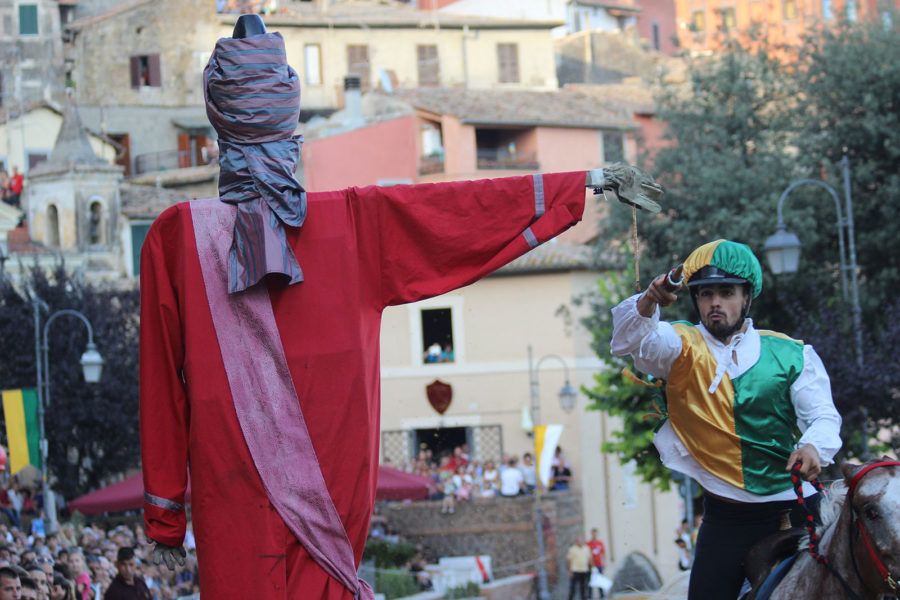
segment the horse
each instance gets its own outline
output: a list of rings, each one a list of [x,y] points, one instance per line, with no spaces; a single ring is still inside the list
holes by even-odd
[[[804,539],[805,543],[782,569],[748,569],[748,577],[754,589],[745,598],[757,600],[765,596],[756,596],[765,589],[768,600],[814,599],[819,600],[880,600],[884,597],[900,596],[900,483],[900,462],[885,457],[879,461],[871,461],[861,465],[846,463],[842,464],[843,484],[833,485],[831,497],[822,504],[833,502],[833,514],[827,515],[829,506],[823,506],[823,524]],[[789,548],[788,555],[797,550],[797,533],[782,532],[763,541],[751,550],[745,565],[759,564],[762,554],[772,556],[774,548]],[[784,572],[782,580],[773,586],[774,580],[764,583],[769,571]],[[845,491],[842,499],[839,495],[842,487]]]

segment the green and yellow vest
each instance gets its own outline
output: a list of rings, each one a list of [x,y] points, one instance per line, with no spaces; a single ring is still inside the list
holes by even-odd
[[[677,322],[672,324],[682,341],[682,352],[673,363],[666,386],[668,416],[675,431],[690,453],[704,468],[724,481],[755,494],[766,495],[783,491],[791,486],[790,475],[784,468],[799,436],[790,390],[803,368],[803,343],[776,332],[758,329],[761,340],[759,361],[733,380],[726,372],[713,394],[707,391],[715,376],[717,363],[698,328],[691,323]]]

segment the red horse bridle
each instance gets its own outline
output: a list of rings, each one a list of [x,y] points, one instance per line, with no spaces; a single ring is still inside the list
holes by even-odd
[[[900,466],[900,461],[879,461],[865,466],[854,476],[849,485],[847,495],[847,502],[850,502],[851,518],[851,522],[856,517],[855,522],[867,549],[869,556],[879,573],[890,588],[896,592],[898,589],[898,584],[878,556],[870,541],[865,527],[857,514],[852,502],[854,492],[857,485],[864,475],[876,468],[890,466]]]
[[[894,591],[898,591],[898,582],[891,575],[880,559],[871,543],[867,532],[855,510],[852,503],[853,494],[862,477],[875,468],[891,466],[900,466],[900,461],[881,461],[866,465],[857,472],[850,482],[845,502],[849,503],[851,514],[851,527],[855,523],[863,539],[870,558],[887,585]],[[817,562],[826,566],[839,581],[849,596],[854,599],[859,599],[844,578],[836,571],[827,558],[819,553],[819,539],[815,529],[814,517],[804,502],[802,487],[802,481],[799,474],[801,465],[799,461],[792,466],[791,475],[794,488],[798,496],[798,501],[807,509],[807,530],[809,534],[808,552]],[[820,493],[828,494],[817,478],[810,481]],[[862,581],[856,562],[855,555],[851,549],[850,553],[857,576]]]

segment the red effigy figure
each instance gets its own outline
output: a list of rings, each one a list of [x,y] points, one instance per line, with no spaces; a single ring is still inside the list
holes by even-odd
[[[141,258],[141,427],[147,537],[155,541],[156,562],[181,559],[185,525],[184,496],[189,468],[192,486],[192,513],[203,597],[219,599],[333,599],[372,598],[372,590],[356,577],[375,498],[379,433],[379,340],[382,309],[442,294],[475,281],[573,225],[582,217],[586,185],[616,190],[623,200],[653,208],[661,190],[633,167],[438,184],[359,188],[307,194],[293,176],[300,142],[292,136],[299,116],[299,82],[285,59],[282,36],[260,31],[240,18],[235,37],[219,40],[205,72],[208,113],[220,136],[220,197],[175,205],[161,214],[148,232]]]

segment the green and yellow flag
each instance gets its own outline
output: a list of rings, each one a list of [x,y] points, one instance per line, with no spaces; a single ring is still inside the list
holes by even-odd
[[[42,467],[39,441],[38,400],[35,389],[2,390],[2,401],[9,447],[9,474],[14,475],[30,463],[40,470]]]

